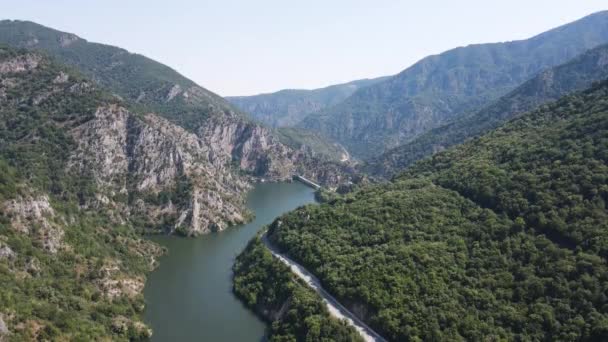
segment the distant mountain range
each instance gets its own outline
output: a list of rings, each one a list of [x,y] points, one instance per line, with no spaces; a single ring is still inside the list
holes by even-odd
[[[449,147],[463,142],[467,139],[477,136],[497,127],[521,113],[526,112],[569,93],[587,88],[594,82],[598,82],[608,78],[608,45],[603,45],[586,52],[570,61],[562,65],[544,71],[506,95],[495,101],[472,115],[465,116],[443,126],[433,129],[410,142],[392,149],[377,157],[371,158],[363,168],[368,173],[385,177],[390,177],[409,166],[416,161]]]
[[[453,49],[438,55],[426,57],[397,75],[356,91],[342,102],[307,116],[296,126],[319,133],[342,144],[354,156],[365,159],[391,148],[409,142],[425,132],[461,117],[470,115],[509,92],[543,70],[566,62],[586,50],[608,42],[608,11],[593,14],[574,22],[551,30],[529,39],[503,43],[479,44]]]
[[[331,106],[338,104],[360,89],[387,79],[387,77],[381,77],[379,78],[358,80],[342,84],[334,85],[323,88],[311,90],[295,89],[287,89],[272,93],[249,96],[242,96],[226,97],[226,99],[237,107],[251,115],[255,119],[261,122],[274,127],[288,127],[293,126],[302,120],[305,116]]]

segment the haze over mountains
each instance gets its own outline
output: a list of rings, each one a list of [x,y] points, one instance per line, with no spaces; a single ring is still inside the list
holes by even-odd
[[[477,136],[497,127],[521,113],[535,108],[569,93],[587,88],[594,82],[598,82],[608,78],[608,45],[602,45],[588,51],[566,63],[542,72],[515,89],[511,92],[471,115],[466,115],[447,124],[431,130],[421,135],[410,142],[392,149],[381,155],[370,159],[363,168],[366,172],[385,177],[389,177],[406,168],[418,160],[456,144],[461,143],[469,138]]]
[[[307,117],[300,123],[300,127],[320,132],[344,145],[353,155],[365,158],[391,147],[408,142],[420,134],[445,122],[474,111],[503,95],[542,70],[563,63],[590,48],[608,42],[608,12],[600,12],[526,40],[503,43],[473,45],[448,51],[436,56],[427,57],[397,75],[375,85],[359,90],[341,104]]]
[[[340,103],[351,95],[356,91],[367,86],[380,82],[389,77],[379,77],[381,78],[357,80],[342,84],[334,85],[323,88],[311,90],[295,89],[286,89],[273,93],[263,94],[252,96],[239,96],[227,97],[226,99],[242,110],[249,114],[255,119],[274,127],[288,127],[293,126],[300,122],[305,116]]]
[[[343,145],[355,157],[366,159],[378,153],[408,142],[431,129],[466,115],[470,115],[513,89],[545,69],[564,63],[586,50],[608,42],[608,12],[598,12],[574,22],[554,29],[525,40],[502,43],[479,44],[456,48],[438,55],[426,57],[400,73],[359,89],[342,102],[312,111],[301,119],[297,127],[313,131]],[[258,118],[264,117],[265,122],[276,123],[299,101],[286,98],[283,92],[237,99],[241,108],[253,110]],[[287,102],[282,105],[280,114],[269,103],[269,98],[279,98]]]

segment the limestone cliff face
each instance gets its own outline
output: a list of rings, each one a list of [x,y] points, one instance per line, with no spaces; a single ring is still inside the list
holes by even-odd
[[[281,181],[290,180],[294,174],[299,174],[316,181],[328,187],[333,187],[350,179],[355,171],[349,161],[341,162],[329,161],[315,156],[315,152],[305,146],[295,149],[282,143],[276,135],[270,129],[243,119],[237,116],[216,116],[207,120],[199,129],[197,133],[204,144],[209,147],[213,162],[225,163],[230,162],[241,170],[254,177],[274,181]]]
[[[232,162],[239,168],[254,176],[277,180],[288,179],[295,170],[294,162],[299,154],[282,144],[264,127],[233,117],[215,117],[208,120],[198,131],[198,135],[210,149],[214,159],[223,163]]]
[[[116,103],[99,107],[91,120],[73,129],[71,133],[78,146],[70,159],[68,168],[82,175],[91,175],[98,186],[97,203],[82,203],[88,206],[103,206],[115,208],[117,222],[124,222],[134,216],[145,216],[151,225],[173,232],[189,235],[197,235],[224,229],[231,225],[242,223],[246,220],[247,211],[244,207],[243,193],[250,187],[250,181],[261,178],[273,181],[289,180],[295,174],[300,174],[330,186],[344,181],[352,170],[345,165],[320,161],[312,157],[306,149],[294,150],[280,143],[268,129],[239,118],[229,116],[209,118],[196,134],[182,128],[155,114],[136,115]],[[176,190],[185,183],[187,189]]]
[[[100,188],[99,205],[114,205],[123,219],[139,214],[148,216],[153,223],[168,217],[174,218],[170,228],[171,232],[176,230],[189,235],[195,235],[225,228],[229,225],[243,222],[247,213],[242,204],[242,192],[248,188],[248,184],[228,168],[225,163],[215,159],[212,150],[197,136],[153,114],[147,114],[140,118],[119,105],[109,105],[98,108],[93,119],[73,130],[72,135],[78,143],[78,148],[72,156],[69,167],[83,174],[90,172]],[[155,201],[160,193],[173,191],[179,182],[185,180],[189,186],[186,192],[180,194],[183,198]],[[120,198],[135,198],[127,206]]]
[[[307,147],[293,148],[284,144],[275,136],[273,131],[249,120],[241,113],[234,110],[218,96],[188,82],[161,81],[152,93],[139,92],[134,102],[142,102],[151,114],[133,113],[128,110],[130,94],[118,91],[111,94],[100,89],[97,83],[62,68],[53,66],[38,53],[26,52],[3,59],[0,64],[0,103],[21,108],[19,103],[30,103],[34,110],[53,104],[69,106],[57,109],[54,116],[62,119],[49,118],[49,125],[68,132],[76,144],[76,149],[68,151],[69,159],[64,169],[84,179],[93,179],[95,186],[89,195],[79,199],[81,207],[107,210],[117,223],[137,222],[147,228],[190,235],[196,235],[222,229],[245,221],[249,213],[244,206],[244,194],[252,182],[261,179],[274,181],[289,180],[295,174],[301,174],[323,184],[332,185],[343,180],[344,166],[322,162]],[[11,95],[16,87],[23,88],[19,100]],[[71,102],[81,104],[73,114],[63,115],[72,112]],[[31,81],[42,86],[33,88],[24,86]],[[160,96],[162,105],[150,100]]]

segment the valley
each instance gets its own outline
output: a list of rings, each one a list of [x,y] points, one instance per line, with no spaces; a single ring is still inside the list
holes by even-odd
[[[178,35],[161,34],[137,41],[149,47],[167,43],[166,53],[180,61],[173,67],[117,46],[92,42],[78,35],[25,20],[0,20],[0,325],[0,341],[269,341],[273,342],[422,341],[608,341],[608,11],[600,11],[522,39],[455,47],[423,57],[388,76],[340,81],[333,85],[309,80],[327,71],[312,44],[339,55],[343,44],[292,39],[290,34],[314,31],[313,27],[272,30],[286,35],[247,45],[240,35],[265,25],[231,26],[240,38],[222,42],[223,29],[203,32],[179,31],[190,39],[177,50]],[[193,64],[201,70],[224,49],[246,46],[259,52],[249,56],[224,55],[220,84],[255,88],[244,78],[235,83],[232,68],[248,67],[259,74],[260,83],[304,75],[312,89],[287,89],[250,96],[221,96],[178,72]],[[312,66],[290,64],[287,75],[256,70],[274,61],[275,53],[305,58]],[[363,44],[367,35],[350,29],[347,36]],[[335,69],[358,58],[359,53],[342,56]],[[367,58],[384,52],[366,48]],[[211,25],[198,19],[183,25]],[[219,81],[213,69],[203,76]],[[303,57],[294,52],[304,46],[308,49]],[[420,42],[401,42],[414,49]],[[157,23],[169,32],[179,29]],[[394,40],[386,49],[398,50]]]
[[[167,248],[167,254],[159,259],[160,265],[148,278],[144,293],[147,304],[144,319],[154,330],[153,341],[164,341],[172,339],[183,341],[210,340],[219,341],[260,341],[265,333],[265,324],[242,305],[232,294],[232,282],[231,269],[234,258],[258,232],[278,216],[299,206],[315,202],[313,189],[299,183],[293,183],[276,183],[256,184],[248,194],[246,204],[255,217],[252,221],[244,225],[236,226],[224,232],[207,235],[194,239],[167,237],[153,237],[153,241]],[[238,329],[229,328],[238,322]]]

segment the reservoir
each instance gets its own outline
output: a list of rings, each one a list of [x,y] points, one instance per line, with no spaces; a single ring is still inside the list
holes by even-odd
[[[247,224],[228,228],[224,232],[214,233],[196,238],[183,238],[171,236],[153,237],[154,241],[168,248],[168,254],[160,258],[160,266],[149,275],[144,292],[146,307],[144,318],[154,331],[152,341],[260,341],[264,339],[265,324],[246,308],[241,303],[232,293],[231,270],[234,259],[244,248],[249,240],[261,229],[282,214],[305,204],[314,202],[314,190],[298,182],[292,183],[258,183],[247,195],[247,207],[255,213],[255,219]]]

